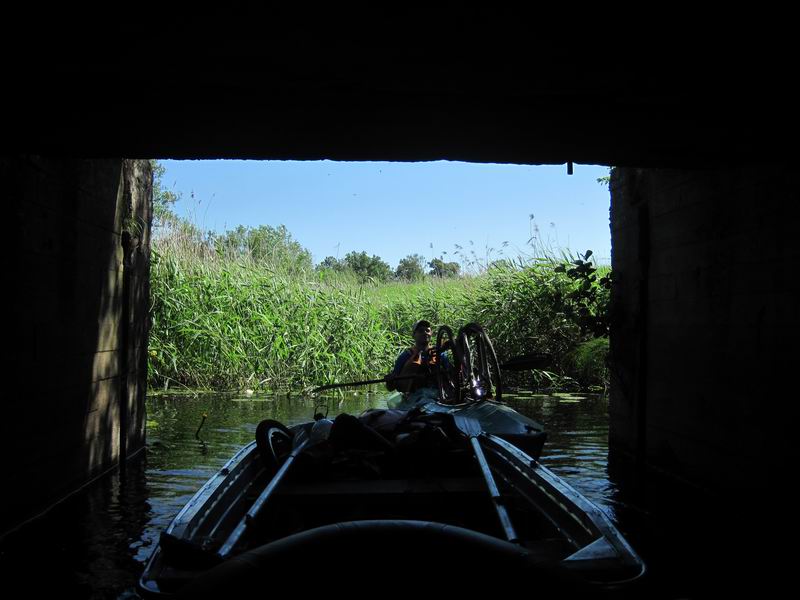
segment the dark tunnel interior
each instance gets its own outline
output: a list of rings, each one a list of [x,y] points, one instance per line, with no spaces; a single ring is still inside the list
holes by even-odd
[[[88,27],[45,29],[25,44],[6,39],[0,173],[12,247],[10,349],[2,444],[6,477],[27,484],[4,499],[0,533],[7,532],[139,451],[143,446],[151,176],[146,158],[290,160],[458,161],[530,164],[598,164],[616,167],[611,184],[613,303],[611,425],[612,464],[664,477],[675,497],[658,496],[647,477],[630,484],[654,508],[689,526],[681,541],[691,546],[692,527],[706,525],[715,537],[704,556],[712,566],[707,589],[787,579],[788,557],[777,549],[797,532],[786,479],[794,448],[797,408],[792,396],[797,324],[796,230],[800,193],[796,156],[798,124],[793,60],[780,38],[756,50],[733,32],[716,44],[691,44],[678,33],[650,39],[645,30],[609,41],[597,33],[581,48],[565,37],[558,46],[512,14],[485,20],[454,19],[445,31],[428,19],[415,19],[412,37],[397,18],[390,27],[345,31],[275,18],[241,28],[240,35],[225,38],[196,30],[193,18],[154,32],[138,20],[123,21],[87,36]],[[35,381],[47,411],[25,403]]]

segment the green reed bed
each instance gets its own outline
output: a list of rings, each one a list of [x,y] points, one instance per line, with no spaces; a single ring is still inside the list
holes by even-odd
[[[196,251],[203,246],[172,246],[159,239],[155,244],[151,273],[152,323],[150,338],[150,388],[265,389],[307,389],[321,384],[379,377],[390,369],[398,352],[411,343],[410,328],[419,317],[457,329],[470,321],[481,323],[490,335],[501,359],[532,352],[546,352],[554,356],[549,370],[578,378],[594,385],[601,381],[607,342],[586,343],[598,335],[589,329],[602,322],[608,293],[596,280],[568,275],[565,260],[544,260],[496,264],[480,276],[451,279],[428,278],[415,283],[362,284],[345,273],[337,275],[291,271],[252,258]],[[526,374],[525,384],[535,383],[530,374]]]
[[[480,288],[480,293],[474,296],[474,311],[479,322],[491,332],[495,345],[512,355],[523,354],[529,352],[546,352],[560,357],[565,354],[579,334],[579,328],[564,312],[561,305],[567,292],[568,281],[558,273],[554,272],[551,264],[539,264],[521,269],[510,267],[495,268],[487,272]]]
[[[366,289],[366,296],[382,316],[385,326],[399,338],[404,345],[411,341],[410,332],[414,322],[423,317],[436,325],[448,325],[455,329],[472,319],[471,309],[473,296],[477,286],[477,280],[473,278],[445,279],[431,277],[422,282],[396,282]]]
[[[572,379],[578,385],[600,387],[607,385],[605,359],[608,349],[608,307],[610,287],[610,267],[596,268],[583,260],[557,259],[550,257],[532,261],[499,263],[486,272],[472,298],[471,311],[475,319],[489,332],[501,361],[513,356],[542,353],[552,357],[542,372],[532,373],[535,383],[544,385]]]
[[[161,387],[177,385],[207,388],[265,387],[273,389],[312,386],[324,382],[371,376],[385,372],[399,341],[387,333],[381,316],[359,288],[326,284],[280,274],[243,260],[203,262],[160,255],[152,267],[153,323],[150,338],[150,385]]]

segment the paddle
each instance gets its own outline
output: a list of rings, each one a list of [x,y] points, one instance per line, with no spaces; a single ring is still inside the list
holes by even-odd
[[[538,353],[532,353],[534,354],[522,355],[512,358],[500,365],[501,370],[518,371],[539,368],[548,366],[552,360],[552,356],[548,354]],[[352,382],[323,385],[312,390],[312,394],[327,390],[345,387],[353,387],[387,382],[385,376],[384,378]],[[396,376],[393,380],[411,379],[419,377],[426,377],[423,375]]]
[[[388,378],[384,377],[380,379],[377,379],[353,382],[330,384],[324,385],[314,389],[311,393],[317,393],[321,391],[338,388],[347,387],[352,387],[386,382]],[[402,376],[397,376],[392,379],[395,381],[400,380],[420,378],[425,377],[424,375],[406,375]]]
[[[496,512],[507,539],[510,543],[520,543],[515,531],[500,494],[490,470],[483,451],[477,438],[482,434],[480,422],[474,418],[455,413],[454,417],[455,423],[459,430],[468,436],[488,489]]]
[[[283,464],[251,506],[249,510],[239,522],[217,553],[220,557],[225,558],[229,555],[250,526],[255,521],[264,505],[271,499],[279,485],[285,477],[296,458],[305,448],[311,441],[307,438],[300,443],[297,447],[293,449]]]
[[[519,371],[533,369],[540,369],[549,366],[552,362],[552,356],[544,353],[533,353],[531,354],[523,355],[512,358],[500,365],[500,369],[508,371]]]

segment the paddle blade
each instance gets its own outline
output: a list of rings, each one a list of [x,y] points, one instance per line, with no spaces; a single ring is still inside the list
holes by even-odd
[[[463,415],[455,414],[454,417],[455,423],[458,429],[470,437],[475,437],[481,434],[482,428],[480,423],[477,419]]]

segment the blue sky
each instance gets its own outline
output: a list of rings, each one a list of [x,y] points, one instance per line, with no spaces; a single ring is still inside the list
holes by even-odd
[[[285,225],[296,240],[312,252],[315,263],[330,255],[342,258],[351,250],[380,256],[394,268],[402,257],[416,253],[428,259],[438,255],[453,261],[456,244],[484,259],[491,248],[490,258],[532,253],[528,240],[536,232],[541,243],[557,253],[560,249],[583,252],[590,248],[600,263],[610,264],[609,195],[607,187],[597,183],[597,178],[609,174],[606,166],[575,165],[573,176],[567,174],[566,166],[537,166],[467,163],[443,161],[414,163],[305,161],[160,161],[166,169],[161,185],[183,196],[175,211],[204,230],[222,231],[238,226]]]

